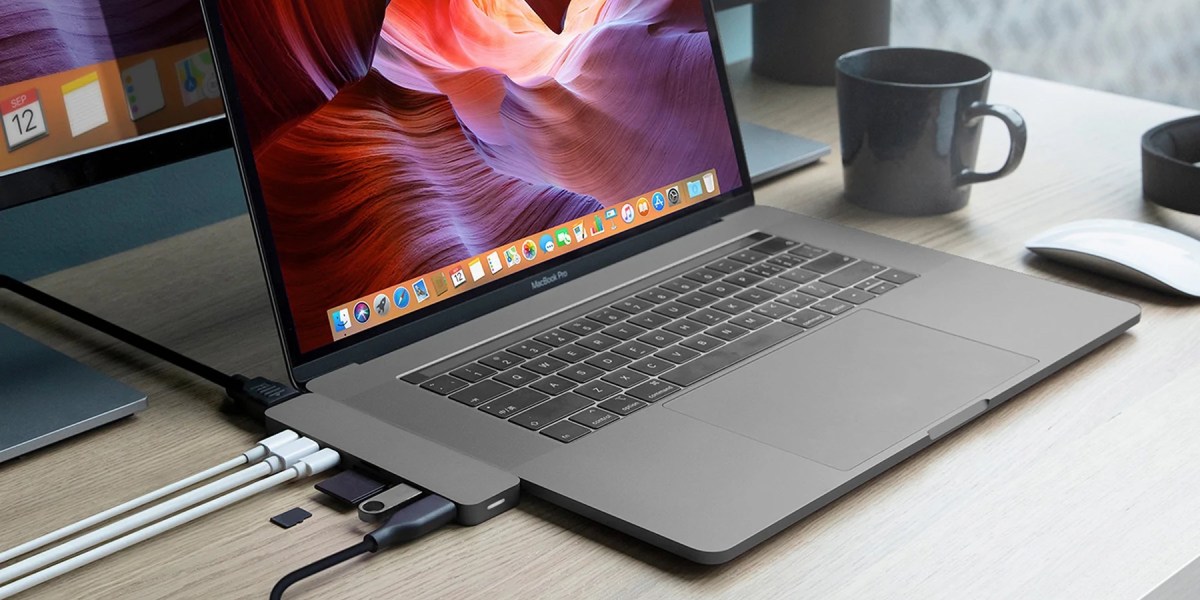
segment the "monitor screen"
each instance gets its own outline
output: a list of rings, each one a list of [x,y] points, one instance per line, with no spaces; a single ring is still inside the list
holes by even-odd
[[[222,116],[223,108],[198,0],[19,0],[0,2],[0,110],[4,142],[0,147],[0,177]]]
[[[299,350],[309,352],[362,333],[397,325],[522,271],[534,272],[551,262],[696,207],[744,186],[703,0],[381,0],[347,3],[318,0],[219,0],[220,18],[232,68],[242,129],[250,150]]]

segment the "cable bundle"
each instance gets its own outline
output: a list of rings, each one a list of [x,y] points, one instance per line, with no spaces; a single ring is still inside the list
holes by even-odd
[[[312,476],[337,466],[341,456],[332,449],[320,449],[316,442],[290,431],[284,431],[261,441],[239,456],[90,517],[0,553],[0,564],[14,559],[244,465],[251,466],[88,533],[0,570],[0,599],[6,598],[158,535],[291,480]]]

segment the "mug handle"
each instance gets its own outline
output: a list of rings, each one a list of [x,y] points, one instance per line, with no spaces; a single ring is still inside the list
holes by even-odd
[[[966,168],[957,176],[957,182],[959,186],[969,185],[997,180],[1010,174],[1021,164],[1027,144],[1027,129],[1024,119],[1017,111],[1010,107],[1002,105],[992,105],[981,102],[975,102],[966,110],[965,119],[969,122],[989,116],[997,118],[1004,122],[1008,129],[1010,136],[1010,149],[1006,163],[999,170],[989,173],[980,173]]]

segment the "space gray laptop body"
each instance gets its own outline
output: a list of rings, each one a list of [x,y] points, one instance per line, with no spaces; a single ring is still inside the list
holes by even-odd
[[[353,464],[387,473],[456,501],[463,524],[478,523],[516,503],[507,486],[537,496],[698,563],[725,563],[1132,327],[1141,314],[1135,305],[777,209],[755,205],[749,186],[639,234],[516,275],[434,316],[405,322],[360,340],[351,336],[318,357],[297,350],[268,210],[263,209],[242,107],[230,81],[235,67],[221,32],[228,4],[212,0],[205,3],[242,167],[292,376],[311,393],[271,409],[267,416],[272,426],[294,428],[343,452]],[[498,397],[469,391],[498,377],[517,390]],[[736,129],[724,75],[720,79],[732,130]],[[738,142],[740,177],[750,180]],[[564,393],[547,385],[562,379],[572,388]],[[722,60],[713,35],[714,61]]]

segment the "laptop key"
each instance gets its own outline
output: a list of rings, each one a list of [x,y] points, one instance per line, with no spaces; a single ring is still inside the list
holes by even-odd
[[[658,352],[653,355],[657,358],[666,360],[676,364],[681,364],[691,360],[700,355],[700,352],[680,345],[676,345]],[[640,370],[638,362],[631,367]],[[647,373],[653,375],[655,373]]]
[[[873,282],[874,284],[866,290],[874,294],[883,294],[895,289],[899,286],[896,284],[884,281]]]
[[[652,288],[652,289],[642,292],[636,295],[637,298],[651,302],[655,304],[659,304],[667,302],[678,296],[678,294],[662,288]]]
[[[548,375],[567,366],[568,363],[552,356],[544,356],[529,361],[525,363],[524,367],[540,375]]]
[[[725,342],[711,336],[701,334],[688,339],[680,343],[682,346],[702,352],[707,352],[715,349],[725,344]]]
[[[580,318],[562,326],[561,329],[580,336],[585,336],[600,330],[602,326],[595,322],[584,318]]]
[[[604,351],[620,343],[621,341],[601,333],[595,333],[580,340],[575,344],[595,351]]]
[[[575,363],[583,360],[595,354],[595,351],[572,344],[558,349],[550,353],[550,356],[568,363]]]
[[[681,319],[663,327],[663,329],[672,333],[685,337],[693,335],[702,331],[705,327],[699,323],[685,319]]]
[[[679,391],[680,388],[663,381],[655,379],[651,379],[627,391],[628,395],[643,401],[651,403],[661,400]]]
[[[683,275],[684,277],[702,284],[707,284],[717,281],[723,277],[724,273],[718,271],[701,268]]]
[[[606,371],[613,371],[622,367],[630,363],[631,359],[612,352],[607,352],[589,358],[585,363],[594,367],[600,368]]]
[[[865,279],[883,272],[886,268],[881,265],[865,261],[859,261],[828,276],[822,279],[825,283],[841,287],[848,287]]]
[[[747,329],[726,323],[711,328],[706,331],[707,334],[728,342],[738,338],[750,332]]]
[[[731,274],[745,268],[745,264],[727,259],[722,259],[710,264],[705,268],[727,274]]]
[[[626,416],[649,405],[623,394],[620,394],[598,404],[598,407],[621,416]]]
[[[575,388],[578,384],[557,375],[552,375],[533,383],[530,387],[549,395],[557,395]]]
[[[510,391],[511,388],[501,383],[490,380],[484,380],[450,395],[451,399],[473,407],[477,406]]]
[[[772,277],[787,270],[783,267],[765,262],[747,268],[746,272],[761,276],[767,278]]]
[[[398,380],[414,385],[419,385],[433,378],[419,370],[418,371],[414,371],[407,374],[397,376]]]
[[[750,250],[756,251],[764,254],[773,255],[788,249],[798,246],[799,243],[785,238],[773,237],[758,244],[751,247]]]
[[[541,342],[554,347],[559,347],[577,340],[581,336],[559,329],[553,329],[534,337],[534,339]]]
[[[777,265],[789,269],[797,267],[806,262],[805,260],[790,254],[780,254],[769,259],[768,259],[767,263]]]
[[[840,288],[818,281],[800,287],[798,291],[802,292],[811,296],[820,297],[826,297],[834,294],[840,291]]]
[[[671,321],[671,318],[652,312],[648,312],[631,318],[628,322],[648,329],[655,329]]]
[[[747,288],[733,297],[756,305],[770,300],[776,296],[776,294],[756,286],[755,288]]]
[[[479,410],[500,418],[510,417],[546,400],[549,396],[530,388],[520,388],[493,400],[479,407]]]
[[[510,419],[511,422],[531,430],[537,430],[579,411],[592,406],[592,401],[572,392],[568,392],[540,404]]]
[[[423,388],[443,396],[448,395],[463,388],[467,387],[468,383],[453,376],[448,374],[444,374],[427,381],[419,386]]]
[[[606,325],[610,325],[622,321],[628,317],[628,314],[618,310],[606,307],[587,315],[588,318]]]
[[[648,379],[648,375],[627,368],[610,373],[602,378],[605,381],[623,388],[629,388]]]
[[[597,401],[603,400],[621,391],[621,388],[617,386],[602,380],[594,380],[581,385],[574,390],[574,392]]]
[[[524,361],[523,359],[513,354],[503,351],[501,351],[484,358],[478,362],[502,372],[503,371]]]
[[[896,284],[902,285],[918,277],[919,276],[893,269],[876,276],[880,279]]]
[[[716,282],[703,287],[700,291],[719,297],[728,297],[738,292],[742,288],[723,282]]]
[[[656,376],[669,370],[674,368],[675,364],[666,359],[655,357],[649,357],[631,364],[630,368],[649,376]],[[695,352],[690,350],[683,348],[689,352]]]
[[[729,314],[716,310],[710,308],[706,308],[689,315],[687,319],[695,321],[705,326],[711,326],[721,322],[729,318]]]
[[[722,300],[711,307],[730,314],[737,314],[752,309],[755,305],[747,301],[735,298]]]
[[[789,250],[789,253],[809,259],[816,258],[826,253],[826,250],[807,244],[803,244],[800,246]]]
[[[771,319],[764,316],[751,313],[745,313],[745,314],[732,318],[728,322],[735,325],[750,329],[759,329],[771,323]]]
[[[497,373],[497,370],[477,363],[470,363],[450,372],[451,375],[468,382],[473,383],[483,380]]]
[[[661,284],[661,287],[667,290],[680,294],[685,294],[697,290],[701,285],[700,283],[681,277],[674,280]]]
[[[594,407],[585,410],[571,417],[570,421],[589,427],[593,429],[598,429],[613,422],[620,420],[618,416],[612,413]]]
[[[637,341],[628,341],[613,348],[613,352],[632,359],[639,359],[648,355],[656,350],[653,346]]]
[[[591,380],[599,377],[606,373],[604,369],[585,364],[583,365],[575,365],[559,372],[558,375],[562,376],[578,383],[585,383]]]
[[[528,384],[541,377],[533,372],[520,367],[514,368],[496,375],[493,380],[515,387],[520,387]]]
[[[682,339],[682,336],[663,330],[657,330],[648,333],[638,338],[638,341],[660,348],[664,348]]]
[[[644,328],[627,322],[625,323],[619,323],[604,330],[603,333],[620,340],[628,340],[643,334],[648,330]]]
[[[783,294],[795,289],[800,284],[785,279],[777,278],[773,278],[759,284],[757,287],[776,294]]]
[[[654,308],[653,312],[669,317],[674,318],[682,317],[690,313],[695,311],[695,308],[689,306],[678,302],[668,302],[670,303],[660,305]]]
[[[870,300],[875,298],[875,295],[864,291],[853,289],[847,289],[833,296],[834,299],[845,301],[856,305],[860,305]]]
[[[743,272],[739,272],[725,278],[723,281],[729,283],[740,286],[744,288],[754,286],[765,280],[765,278],[754,274]]]
[[[781,319],[797,310],[790,307],[776,302],[769,302],[755,309],[753,312],[775,319]]]
[[[830,316],[811,309],[803,309],[781,321],[805,328],[812,328],[833,318]]]
[[[852,309],[854,305],[840,300],[832,299],[826,299],[811,306],[813,308],[832,315],[840,315]]]
[[[821,257],[811,261],[804,266],[805,269],[823,274],[829,274],[850,264],[857,260],[855,258],[836,253],[829,253]]]
[[[542,430],[541,434],[552,438],[564,443],[569,443],[586,435],[593,431],[586,427],[570,421],[562,421]]]
[[[760,262],[769,258],[769,255],[747,249],[728,255],[729,259],[747,264],[754,264]]]
[[[526,340],[508,348],[507,351],[527,359],[534,358],[552,350],[552,347],[535,340]]]
[[[718,298],[700,291],[696,291],[681,296],[676,300],[679,302],[695,308],[701,308],[710,304],[718,300]]]
[[[654,305],[651,302],[634,297],[630,297],[612,305],[610,307],[632,314],[637,314],[649,309]]]
[[[818,299],[799,292],[793,292],[776,298],[776,302],[798,309],[806,307],[818,301]]]
[[[680,386],[689,386],[719,371],[803,332],[803,328],[781,323],[772,323],[771,325],[706,354],[695,360],[680,366],[661,376],[662,380]]]
[[[806,284],[817,280],[820,276],[820,274],[801,268],[797,268],[780,275],[780,278],[799,284]]]

